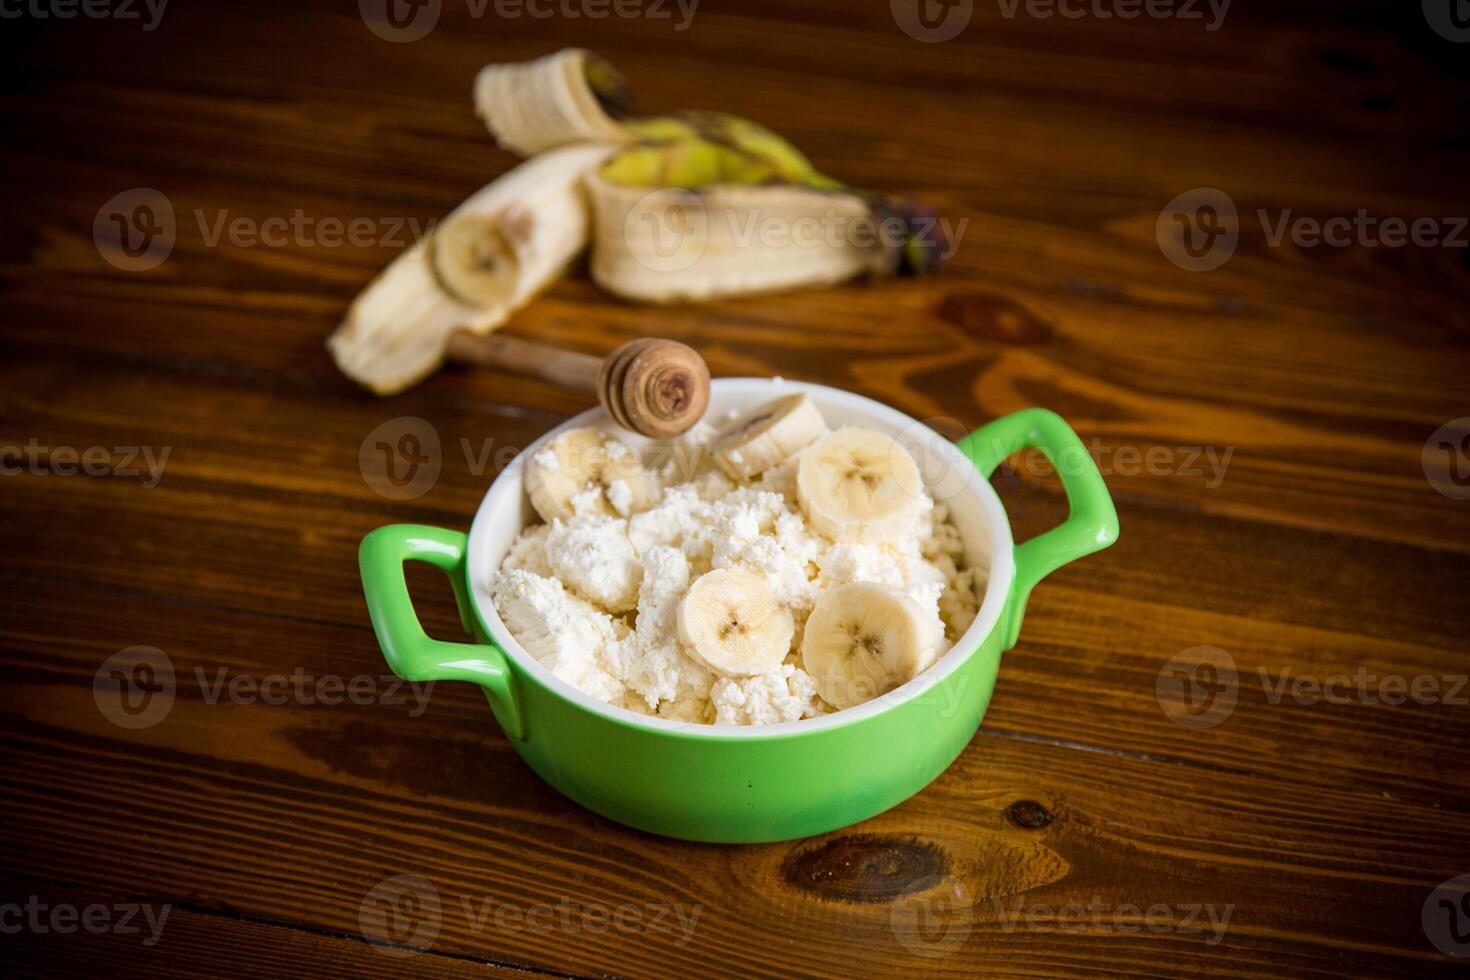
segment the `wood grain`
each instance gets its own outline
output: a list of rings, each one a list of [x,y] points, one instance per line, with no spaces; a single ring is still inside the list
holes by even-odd
[[[1470,506],[1434,490],[1421,457],[1432,432],[1468,411],[1470,248],[1272,245],[1279,216],[1464,216],[1470,81],[1459,50],[1428,31],[1416,4],[1306,1],[1232,8],[1217,32],[1183,20],[1039,19],[981,3],[956,41],[919,45],[897,30],[887,4],[701,1],[687,30],[655,18],[477,18],[454,2],[423,41],[393,45],[370,34],[352,5],[223,3],[169,7],[157,31],[92,19],[8,22],[0,113],[7,206],[0,217],[0,465],[5,533],[0,553],[0,733],[6,739],[0,901],[75,905],[148,902],[173,909],[156,945],[122,934],[7,934],[7,959],[21,975],[134,975],[975,976],[1452,976],[1459,965],[1429,943],[1419,914],[1435,885],[1470,871],[1470,714],[1467,661]],[[564,800],[521,764],[469,686],[393,691],[367,622],[354,562],[361,535],[397,520],[465,527],[487,485],[520,447],[594,398],[507,373],[450,367],[398,398],[378,401],[338,375],[322,344],[355,292],[417,233],[511,164],[470,111],[469,80],[484,62],[534,56],[571,43],[596,49],[630,76],[641,111],[710,106],[756,118],[789,136],[824,170],[876,191],[922,197],[963,234],[943,275],[683,308],[644,309],[608,300],[578,271],[516,318],[508,334],[599,357],[639,335],[676,337],[699,350],[716,376],[779,374],[863,392],[955,436],[1033,403],[1068,417],[1104,468],[1124,529],[1117,547],[1057,573],[1037,589],[980,733],[953,767],[917,797],[860,826],[807,841],[737,848],[671,842],[621,828]],[[1160,253],[1154,223],[1171,198],[1198,186],[1229,193],[1242,219],[1237,253],[1213,273],[1186,272]],[[93,219],[110,196],[156,187],[174,207],[177,243],[159,268],[131,273],[107,264],[93,243]],[[92,687],[106,657],[137,644],[162,649],[180,682],[167,718],[139,731],[110,723]],[[1154,686],[1171,657],[1204,644],[1228,651],[1239,672],[1238,703],[1218,726],[1192,730],[1169,719]],[[358,457],[371,434],[423,418],[440,440],[434,486],[411,501],[382,496]],[[438,923],[384,954],[361,918],[405,874],[431,883]],[[1022,457],[994,478],[1020,538],[1057,523],[1065,503],[1047,467]],[[409,580],[431,633],[453,638],[459,623],[441,576],[415,571]],[[228,221],[300,217],[306,229],[278,247],[231,238]],[[1282,680],[1373,677],[1342,704],[1291,695]],[[326,244],[320,222],[368,217],[377,231],[369,243]],[[1386,676],[1435,680],[1431,703],[1385,703]],[[320,679],[363,680],[361,703],[318,696]],[[108,476],[65,475],[92,446]],[[311,696],[260,697],[300,675]],[[621,906],[637,928],[603,928]]]

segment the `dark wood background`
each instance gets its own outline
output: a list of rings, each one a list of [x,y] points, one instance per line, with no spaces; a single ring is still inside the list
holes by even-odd
[[[1469,633],[1470,503],[1434,491],[1420,457],[1430,433],[1469,412],[1470,260],[1466,248],[1271,247],[1255,212],[1445,218],[1469,211],[1470,51],[1429,31],[1417,3],[1236,1],[1216,32],[1195,21],[1008,18],[985,2],[957,40],[921,45],[898,30],[886,2],[701,2],[687,31],[670,19],[473,18],[455,1],[424,40],[391,44],[371,34],[352,3],[173,2],[152,32],[135,20],[5,20],[0,452],[28,471],[0,478],[1,903],[171,907],[161,938],[5,927],[0,951],[20,974],[275,975],[298,973],[687,977],[708,974],[1429,976],[1464,967],[1430,945],[1420,911],[1437,884],[1470,871],[1470,710],[1459,704],[1272,703],[1257,674],[1464,677]],[[398,398],[377,401],[338,375],[322,346],[348,301],[396,249],[294,241],[284,247],[209,244],[195,217],[432,219],[512,164],[470,111],[470,80],[483,63],[532,57],[572,43],[599,50],[630,76],[643,112],[710,106],[756,118],[794,139],[824,170],[878,191],[919,195],[968,228],[944,275],[690,308],[647,310],[610,301],[578,274],[515,319],[510,332],[600,354],[642,333],[676,336],[700,348],[716,374],[778,374],[852,389],[959,432],[1031,404],[1055,408],[1105,453],[1163,447],[1165,472],[1109,468],[1123,530],[1116,548],[1061,571],[1037,590],[981,731],[952,769],[914,799],[855,828],[808,841],[739,848],[674,842],[627,830],[568,803],[517,760],[474,688],[440,685],[420,718],[407,705],[210,702],[193,678],[381,675],[356,575],[356,543],[374,526],[409,520],[465,528],[496,468],[472,464],[484,447],[519,447],[591,400],[516,377],[451,369]],[[1238,253],[1212,273],[1176,269],[1154,240],[1161,207],[1196,186],[1224,189],[1243,215]],[[407,415],[429,419],[442,440],[442,472],[430,493],[402,503],[377,494],[359,471],[358,448],[376,425]],[[103,261],[92,222],[109,197],[137,186],[161,190],[178,214],[176,247],[157,269],[129,273]],[[112,725],[94,699],[94,676],[110,654],[138,644],[163,649],[181,678],[167,719],[137,732]],[[1154,686],[1169,658],[1201,644],[1224,648],[1240,668],[1239,703],[1222,725],[1194,731],[1163,713]],[[462,908],[492,906],[697,906],[696,933],[477,928]],[[392,958],[364,941],[358,911],[375,885],[403,873],[429,878],[444,902],[438,936],[418,955]],[[58,475],[57,447],[170,450],[162,480]],[[1052,525],[1064,509],[1055,479],[1023,468],[996,479],[1021,535]],[[456,636],[453,602],[441,576],[411,576],[431,631]],[[1195,446],[1234,451],[1222,481],[1184,465]],[[1185,928],[1195,906],[1232,910],[1223,940]],[[1106,911],[1077,924],[1046,914],[1072,902]]]

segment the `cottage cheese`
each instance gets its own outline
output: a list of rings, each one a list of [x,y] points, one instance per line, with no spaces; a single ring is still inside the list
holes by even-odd
[[[711,464],[703,450],[716,431],[703,423],[680,439],[650,451],[651,470],[661,490],[649,507],[633,514],[634,494],[610,485],[605,494],[617,517],[589,497],[570,520],[529,527],[513,542],[492,588],[496,608],[515,638],[558,678],[593,697],[638,713],[694,723],[753,725],[794,721],[830,712],[799,660],[802,628],[818,597],[825,589],[855,581],[880,582],[903,591],[943,624],[950,643],[975,619],[983,576],[963,567],[963,546],[944,506],[926,497],[909,534],[893,544],[834,543],[813,531],[797,503],[794,459],[769,469],[749,483],[738,485]],[[760,576],[792,611],[797,630],[787,660],[771,673],[751,677],[719,678],[687,654],[678,638],[677,606],[693,580],[715,568],[740,569]]]

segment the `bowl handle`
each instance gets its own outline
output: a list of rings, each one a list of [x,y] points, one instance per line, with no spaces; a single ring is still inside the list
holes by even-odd
[[[477,633],[473,610],[468,596],[465,563],[467,536],[460,532],[421,525],[400,524],[378,528],[363,538],[359,555],[360,572],[370,618],[385,658],[396,675],[409,681],[462,680],[481,685],[503,730],[512,738],[525,739],[524,722],[504,653],[491,642],[471,644],[436,640],[425,634],[408,593],[403,563],[412,560],[425,561],[448,573],[464,629],[472,636]]]
[[[1016,644],[1027,600],[1033,587],[1044,577],[1070,562],[1114,544],[1119,532],[1117,513],[1096,463],[1075,432],[1059,415],[1043,408],[1029,408],[992,421],[961,440],[958,447],[987,480],[1002,460],[1021,449],[1038,448],[1056,469],[1068,500],[1069,516],[1062,524],[1017,546],[1014,552],[1015,576],[1009,601],[1004,650]]]

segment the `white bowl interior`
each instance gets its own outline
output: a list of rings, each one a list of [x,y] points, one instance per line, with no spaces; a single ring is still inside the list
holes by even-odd
[[[490,487],[475,517],[469,539],[468,572],[473,600],[494,641],[539,681],[585,708],[629,723],[666,731],[695,732],[723,737],[761,737],[849,723],[929,690],[969,656],[997,623],[1014,574],[1012,534],[1002,506],[991,486],[950,442],[916,420],[870,399],[825,386],[771,379],[726,378],[713,380],[706,421],[718,427],[731,413],[739,414],[778,397],[804,390],[815,402],[832,428],[852,425],[878,429],[891,435],[918,460],[925,484],[936,499],[947,505],[964,542],[967,565],[988,570],[986,592],[974,624],[935,665],[903,686],[862,705],[817,718],[765,726],[700,725],[645,716],[598,701],[558,679],[517,643],[494,609],[492,587],[500,563],[521,529],[540,521],[523,489],[524,460],[563,430],[593,424],[638,447],[651,442],[615,426],[600,408],[580,414],[543,436],[515,458]]]

